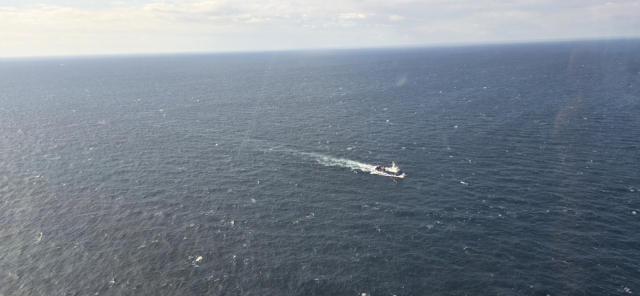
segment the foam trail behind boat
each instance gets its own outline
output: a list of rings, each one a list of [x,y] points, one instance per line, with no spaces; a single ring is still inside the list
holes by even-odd
[[[371,173],[375,172],[375,166],[373,165],[363,163],[351,160],[339,158],[336,158],[319,154],[313,153],[308,153],[307,155],[311,156],[317,159],[318,162],[326,166],[333,166],[349,168],[353,170],[359,170],[363,172],[367,172]]]
[[[278,151],[302,156],[307,157],[318,162],[323,165],[327,166],[348,168],[355,171],[367,172],[367,173],[385,176],[389,175],[382,173],[375,170],[376,167],[377,166],[343,158],[338,158],[316,153],[312,153],[302,152],[297,149],[288,147],[288,145],[281,145],[274,147],[268,148],[269,151]],[[403,178],[405,176],[395,176],[399,178]]]

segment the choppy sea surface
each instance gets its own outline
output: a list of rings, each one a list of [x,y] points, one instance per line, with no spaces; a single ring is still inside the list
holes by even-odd
[[[622,295],[640,292],[640,41],[611,41],[434,48],[216,54],[0,59],[0,295],[539,295]],[[407,175],[401,179],[372,174],[374,166],[390,166],[393,160]]]

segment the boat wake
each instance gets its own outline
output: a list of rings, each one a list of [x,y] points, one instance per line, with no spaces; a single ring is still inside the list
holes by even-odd
[[[257,140],[253,139],[244,141],[252,144],[249,146],[253,146],[259,150],[264,151],[286,153],[299,156],[308,160],[315,161],[327,167],[339,167],[348,168],[357,173],[358,171],[376,175],[387,176],[398,178],[404,178],[405,176],[401,171],[400,174],[389,173],[388,169],[396,169],[395,167],[385,168],[387,171],[376,169],[383,167],[347,159],[333,157],[317,153],[302,152],[296,147],[292,147],[287,144],[275,146],[271,143],[263,140]]]
[[[388,176],[390,174],[376,170],[377,166],[347,159],[340,158],[336,158],[320,154],[314,153],[302,153],[316,159],[319,163],[326,166],[341,167],[348,168],[354,171],[359,171],[377,175]],[[404,178],[404,174],[399,176],[393,176],[399,178]]]

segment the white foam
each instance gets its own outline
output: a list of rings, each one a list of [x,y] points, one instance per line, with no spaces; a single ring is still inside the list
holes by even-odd
[[[375,171],[375,166],[346,159],[336,158],[314,153],[307,154],[317,159],[317,161],[326,166],[335,166],[349,168],[355,170],[359,170],[365,172],[370,172]]]
[[[191,265],[197,268],[200,266],[196,264],[202,262],[203,258],[202,256],[188,256],[189,261],[190,260],[194,260],[191,263]]]
[[[376,166],[347,159],[337,158],[332,157],[315,153],[303,153],[304,154],[316,158],[318,162],[326,166],[332,166],[343,167],[368,173],[373,174],[385,176],[389,176],[389,175],[375,170]],[[404,176],[394,176],[400,178],[404,178]]]

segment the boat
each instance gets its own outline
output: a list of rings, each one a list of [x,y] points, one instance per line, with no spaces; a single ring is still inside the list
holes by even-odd
[[[375,169],[376,172],[386,175],[394,177],[398,177],[402,178],[406,175],[395,165],[395,162],[392,162],[392,166],[391,167],[387,167],[377,166]]]

